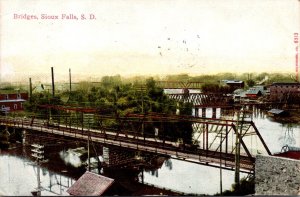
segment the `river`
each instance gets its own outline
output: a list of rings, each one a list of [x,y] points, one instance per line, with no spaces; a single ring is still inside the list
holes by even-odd
[[[212,195],[220,192],[220,170],[215,168],[200,165],[172,159],[169,161],[165,161],[164,165],[159,169],[153,172],[145,172],[144,179],[145,183],[156,185],[156,186],[169,188],[175,190],[193,194],[207,194]],[[300,123],[295,123],[289,122],[281,123],[267,115],[266,111],[256,108],[255,108],[252,113],[251,117],[257,128],[272,154],[280,152],[283,146],[286,145],[300,147]],[[234,183],[234,171],[222,170],[222,190],[230,189],[232,184]],[[260,150],[263,148],[258,144],[257,139],[251,139],[251,143],[248,139],[248,143],[250,150]],[[220,107],[216,111],[216,118],[236,119],[236,113],[234,116],[230,115],[222,115]],[[206,117],[211,118],[212,116],[212,109],[207,107]],[[248,175],[241,173],[241,177],[244,177]],[[169,163],[171,163],[171,168]],[[200,110],[199,114],[201,114]]]

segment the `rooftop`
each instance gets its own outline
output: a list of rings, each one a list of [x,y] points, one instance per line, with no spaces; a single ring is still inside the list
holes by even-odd
[[[280,114],[286,111],[279,109],[272,109],[268,111],[269,113],[276,114]]]
[[[282,82],[274,82],[274,84],[273,82],[271,86],[276,85],[296,85],[300,86],[300,83],[294,82],[290,82],[286,83]]]
[[[110,178],[100,175],[87,171],[66,191],[71,195],[80,196],[98,196],[102,195],[113,183],[114,181],[115,180]]]
[[[286,152],[275,154],[275,156],[283,157],[288,158],[300,160],[300,151],[290,151]]]
[[[240,84],[245,82],[238,80],[237,80],[224,80],[225,83],[235,83]]]
[[[9,100],[0,100],[0,103],[15,102],[24,102],[27,100],[21,99],[11,99]]]
[[[254,88],[252,88],[248,90],[247,89],[246,94],[259,94],[257,93],[261,92],[261,90]]]

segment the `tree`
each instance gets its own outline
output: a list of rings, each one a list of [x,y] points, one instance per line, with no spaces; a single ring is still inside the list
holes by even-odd
[[[248,86],[249,87],[253,87],[255,85],[255,81],[251,79],[248,79],[246,82]]]

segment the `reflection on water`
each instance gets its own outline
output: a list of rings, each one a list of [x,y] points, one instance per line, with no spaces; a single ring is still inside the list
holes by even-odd
[[[151,171],[144,171],[144,182],[155,185],[162,188],[166,188],[191,194],[207,194],[212,195],[220,192],[220,169],[173,159],[167,159],[160,169]],[[35,190],[37,186],[37,168],[30,160],[6,154],[0,156],[0,195],[31,195],[31,191]],[[251,118],[255,124],[265,142],[272,153],[280,152],[283,145],[300,147],[300,123],[296,124],[280,123],[267,116],[263,110],[258,109],[254,109]],[[67,176],[50,171],[45,168],[41,168],[41,184],[44,189],[41,195],[67,195],[66,190],[76,181]],[[59,152],[61,158],[67,164],[74,166],[80,166],[86,163],[86,158],[82,158],[79,154],[71,150]],[[223,190],[230,189],[234,181],[234,171],[222,170],[222,186]],[[236,119],[236,115],[231,112],[216,109],[216,118]],[[257,140],[249,137],[249,141],[245,140],[250,150],[254,155],[258,153]],[[206,114],[207,118],[212,116],[212,109],[207,108]],[[92,159],[90,163],[96,163],[96,159]],[[246,176],[246,174],[241,174],[241,178]],[[199,110],[199,116],[203,112]],[[103,157],[99,159],[103,162]]]
[[[182,192],[190,194],[207,194],[212,195],[220,192],[220,169],[215,168],[187,162],[174,159],[170,159],[165,161],[164,165],[158,170],[152,171],[144,171],[144,182],[146,183],[155,185],[162,188],[168,188],[173,190]],[[231,188],[231,186],[234,182],[234,171],[222,170],[222,187],[223,191]],[[248,174],[241,173],[241,177],[244,177]]]
[[[281,151],[281,149],[284,145],[295,146],[300,147],[300,123],[281,123],[271,117],[269,117],[265,111],[255,107],[253,108],[249,108],[250,112],[249,117],[245,120],[252,120],[260,133],[263,139],[272,153],[276,153]],[[237,114],[232,110],[225,110],[218,108],[216,110],[216,118],[231,119],[237,120]],[[261,151],[262,147],[256,144],[258,140],[256,139],[250,139],[254,141],[249,141],[249,145],[250,149],[256,150],[257,149]],[[212,118],[212,108],[206,108],[206,118]],[[202,113],[202,109],[199,109],[199,117]],[[195,115],[195,111],[193,108],[193,115]]]
[[[30,160],[10,155],[0,155],[0,172],[1,176],[0,181],[0,195],[7,195],[18,196],[22,195],[27,196],[32,196],[31,191],[36,190],[37,186],[37,166]],[[40,175],[41,185],[43,189],[42,195],[69,195],[66,191],[75,181],[75,180],[66,176],[52,172],[45,168],[41,167],[40,170]]]
[[[144,182],[150,184],[171,189],[173,190],[180,191],[187,193],[202,194],[207,194],[212,195],[220,192],[220,170],[215,168],[187,162],[172,159],[168,159],[161,168],[153,172],[144,171]],[[255,124],[262,137],[272,154],[275,153],[280,152],[283,146],[286,145],[300,147],[300,124],[280,123],[267,116],[266,112],[257,108],[253,108],[251,116],[249,117]],[[222,170],[222,187],[223,191],[231,188],[231,186],[234,182],[234,171]],[[259,147],[257,138],[249,138],[244,140],[253,155],[261,153],[261,144]],[[216,118],[232,119],[236,119],[236,115],[231,111],[223,111],[220,109],[216,109]],[[211,118],[212,116],[212,108],[206,108],[206,117]],[[199,115],[201,116],[203,110],[199,110]],[[247,175],[242,173],[241,178]],[[195,110],[193,110],[193,115],[195,115]]]
[[[271,118],[265,115],[263,119],[259,116],[252,119],[263,138],[265,142],[269,148],[272,153],[276,153],[281,151],[282,146],[287,145],[292,146],[296,146],[300,147],[300,124],[282,123],[276,122]]]

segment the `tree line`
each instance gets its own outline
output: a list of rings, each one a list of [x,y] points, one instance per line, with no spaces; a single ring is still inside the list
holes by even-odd
[[[156,113],[168,115],[191,115],[193,105],[190,103],[182,103],[169,98],[164,92],[164,90],[156,85],[156,81],[152,78],[147,78],[144,83],[137,82],[133,83],[124,82],[119,75],[114,76],[106,76],[101,79],[101,83],[96,84],[85,82],[79,83],[75,89],[71,91],[64,91],[54,97],[48,92],[41,92],[33,93],[31,100],[24,105],[27,112],[33,112],[39,116],[46,118],[51,118],[51,120],[62,123],[65,120],[61,117],[67,116],[72,117],[73,120],[78,119],[83,124],[85,114],[68,111],[61,111],[54,109],[41,108],[40,105],[58,105],[97,109],[97,113],[90,122],[92,127],[96,128],[100,126],[115,130],[122,129],[132,129],[132,125],[123,124],[120,120],[128,114],[143,114]],[[170,141],[181,141],[184,143],[192,143],[192,124],[186,121],[178,121],[154,122],[150,124],[148,119],[148,123],[144,125],[143,132],[144,135],[155,136],[155,132],[159,127],[159,132],[156,137],[172,140]],[[112,117],[100,121],[101,116]]]

